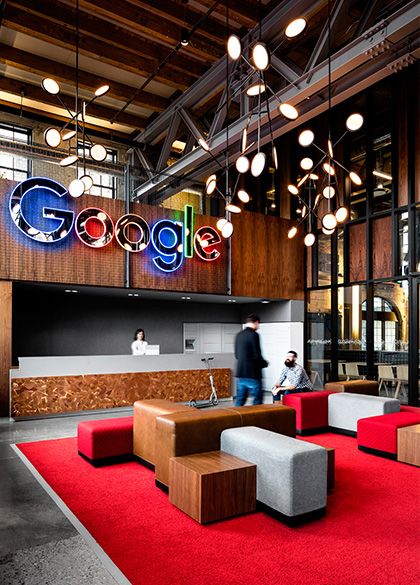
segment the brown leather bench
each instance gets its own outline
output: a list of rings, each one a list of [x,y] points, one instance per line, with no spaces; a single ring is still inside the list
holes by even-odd
[[[294,437],[296,429],[295,410],[291,408],[269,404],[265,405],[246,406],[206,411],[195,410],[187,412],[187,411],[156,417],[156,449],[155,461],[156,485],[165,488],[169,483],[169,458],[192,454],[220,450],[220,437],[223,430],[243,426],[257,426],[275,432]]]
[[[333,391],[338,392],[346,392],[356,394],[362,394],[366,395],[379,396],[379,385],[377,381],[371,380],[349,380],[345,381],[329,382],[325,384],[325,390]]]
[[[156,417],[172,413],[188,411],[194,411],[191,407],[181,404],[175,403],[169,400],[159,399],[150,399],[148,400],[141,400],[134,403],[133,447],[133,453],[151,468],[155,465],[155,445],[156,423]]]

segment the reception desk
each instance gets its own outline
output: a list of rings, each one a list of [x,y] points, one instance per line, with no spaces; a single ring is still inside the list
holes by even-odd
[[[10,416],[14,418],[53,415],[91,410],[130,406],[138,399],[163,398],[179,402],[186,402],[193,398],[197,400],[205,400],[209,398],[211,389],[207,370],[201,360],[206,355],[186,354],[129,356],[124,355],[98,356],[19,357],[19,367],[10,371]],[[229,398],[232,394],[232,387],[234,360],[233,354],[215,354],[212,363],[213,374],[219,398]]]

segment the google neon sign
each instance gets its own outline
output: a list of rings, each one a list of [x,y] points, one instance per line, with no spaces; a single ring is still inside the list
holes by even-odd
[[[194,252],[199,259],[208,262],[215,261],[221,255],[218,246],[222,241],[217,231],[211,226],[201,226],[193,233],[193,207],[189,205],[184,206],[184,222],[167,219],[162,219],[150,226],[144,218],[134,213],[124,214],[115,223],[107,212],[97,207],[89,207],[76,214],[70,209],[61,207],[68,192],[66,188],[54,180],[48,178],[32,177],[18,184],[11,193],[9,204],[10,214],[15,225],[24,235],[34,241],[49,244],[61,242],[74,231],[81,242],[88,247],[99,249],[109,245],[114,240],[125,250],[131,253],[140,253],[150,246],[154,265],[161,271],[172,272],[180,268],[186,258],[193,258]]]

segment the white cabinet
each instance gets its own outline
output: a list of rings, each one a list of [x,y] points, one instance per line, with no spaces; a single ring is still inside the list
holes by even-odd
[[[236,335],[241,329],[241,325],[232,323],[184,323],[183,332],[183,341],[184,353],[207,353],[211,354],[220,353],[234,353],[234,340]]]

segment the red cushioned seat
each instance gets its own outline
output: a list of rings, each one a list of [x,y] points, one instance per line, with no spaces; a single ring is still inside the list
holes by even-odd
[[[78,453],[94,464],[105,462],[111,458],[127,456],[132,456],[133,450],[133,417],[126,417],[87,421],[78,424]]]
[[[410,412],[415,413],[420,415],[420,407],[409,406],[405,405],[401,405],[400,407],[400,411],[403,412]]]
[[[306,435],[328,430],[328,396],[335,391],[316,391],[314,392],[308,392],[284,395],[283,400],[283,405],[296,409],[296,433],[300,435]]]
[[[412,412],[404,412],[400,412],[365,418],[358,420],[357,429],[357,434],[358,446],[360,450],[394,459],[397,459],[397,430],[402,427],[414,425],[420,423],[420,415]]]

